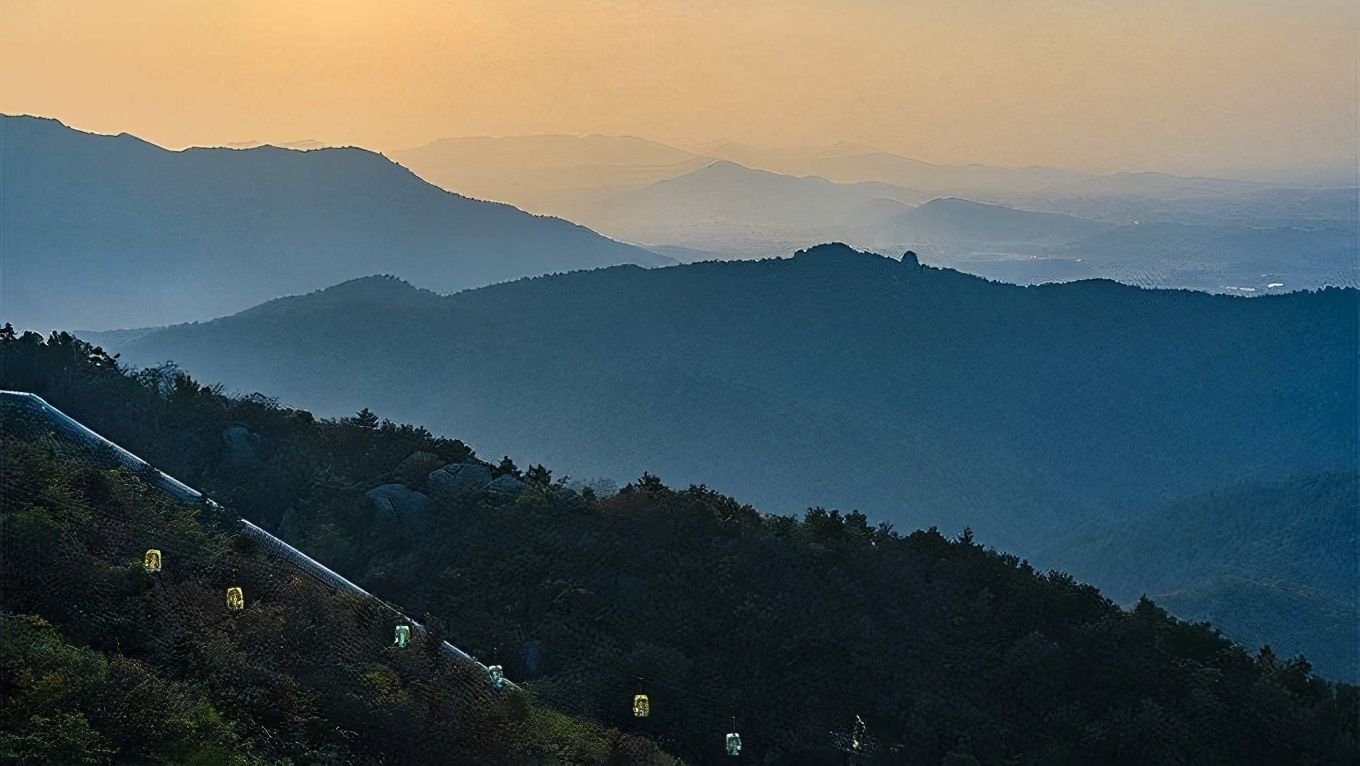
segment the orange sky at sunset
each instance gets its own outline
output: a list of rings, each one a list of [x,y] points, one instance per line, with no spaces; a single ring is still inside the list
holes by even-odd
[[[716,138],[778,146],[860,142],[933,162],[1212,173],[1285,166],[1344,166],[1355,161],[1357,12],[1353,3],[1319,0],[1281,3],[1241,0],[1048,2],[1044,0],[923,2],[740,0],[543,2],[462,0],[386,3],[350,0],[197,2],[0,0],[0,112],[40,114],[95,132],[131,132],[166,146],[309,139],[395,150],[450,136],[593,132],[636,135],[687,147]]]

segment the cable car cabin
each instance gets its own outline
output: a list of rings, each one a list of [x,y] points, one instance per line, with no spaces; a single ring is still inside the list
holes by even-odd
[[[726,755],[735,757],[740,755],[742,744],[740,736],[737,732],[730,732],[726,734],[725,743]]]
[[[410,638],[410,627],[405,625],[397,625],[395,629],[394,645],[399,648],[405,648],[409,642]]]
[[[244,609],[245,603],[243,591],[241,587],[229,587],[226,592],[226,604],[229,610],[240,610]]]
[[[143,565],[145,570],[150,573],[157,573],[161,571],[162,567],[162,552],[158,549],[149,549],[144,553]]]
[[[632,705],[633,715],[640,718],[650,716],[650,702],[649,697],[645,694],[639,693],[634,696]]]
[[[490,683],[498,690],[504,687],[505,681],[503,666],[496,664],[487,667],[487,673]]]

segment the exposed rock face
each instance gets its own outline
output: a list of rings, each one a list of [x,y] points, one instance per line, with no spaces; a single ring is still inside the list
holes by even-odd
[[[492,476],[489,468],[479,463],[451,463],[433,471],[428,475],[427,482],[428,491],[435,497],[442,499],[463,495],[481,490],[492,482]]]
[[[389,523],[398,522],[415,529],[423,528],[426,524],[430,502],[429,497],[402,484],[383,484],[368,491],[364,495],[378,508],[379,521]]]
[[[412,487],[420,488],[428,475],[433,471],[438,469],[443,463],[440,457],[431,452],[415,451],[410,454],[397,465],[393,472],[395,480]]]
[[[585,506],[585,502],[580,493],[569,487],[553,485],[552,494],[553,500],[562,507],[570,509],[578,509]]]
[[[254,459],[257,455],[257,447],[262,438],[243,424],[237,423],[229,426],[222,431],[222,440],[226,445],[227,455],[230,460],[236,461]]]
[[[488,492],[507,495],[517,495],[524,489],[524,482],[509,475],[502,475],[483,487]]]

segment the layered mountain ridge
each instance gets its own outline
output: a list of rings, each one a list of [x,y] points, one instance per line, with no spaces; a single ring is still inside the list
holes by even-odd
[[[352,147],[298,151],[278,148],[165,150],[129,135],[103,136],[79,132],[50,119],[0,116],[0,156],[6,169],[0,211],[7,240],[3,293],[6,319],[28,326],[114,328],[203,319],[244,309],[261,301],[375,273],[393,273],[437,291],[446,292],[532,275],[630,263],[653,266],[671,263],[665,257],[609,239],[572,223],[444,192],[376,153]]]

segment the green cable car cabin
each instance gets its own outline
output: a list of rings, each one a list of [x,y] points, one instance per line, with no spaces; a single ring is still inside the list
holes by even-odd
[[[399,625],[395,627],[394,644],[397,648],[405,648],[409,642],[410,638],[410,627],[405,625]]]

